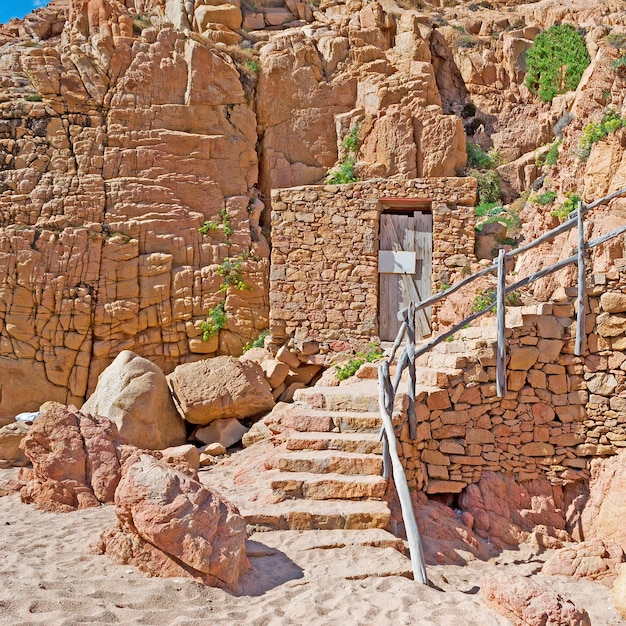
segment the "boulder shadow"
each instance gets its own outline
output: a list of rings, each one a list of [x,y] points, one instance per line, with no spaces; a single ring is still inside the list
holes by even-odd
[[[247,540],[246,545],[246,552],[250,561],[251,569],[243,575],[239,582],[237,596],[259,596],[274,588],[292,580],[304,578],[304,571],[284,553],[277,549],[267,546],[259,541]]]

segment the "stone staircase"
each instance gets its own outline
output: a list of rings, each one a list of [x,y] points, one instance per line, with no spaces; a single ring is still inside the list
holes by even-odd
[[[389,523],[391,513],[384,499],[387,482],[382,476],[382,445],[378,437],[381,426],[377,400],[378,390],[374,380],[343,387],[315,388],[297,390],[294,404],[286,408],[281,421],[286,430],[285,450],[277,457],[277,470],[269,479],[269,486],[276,502],[264,506],[262,512],[256,512],[244,506],[240,508],[248,523],[257,529],[293,529],[300,530],[385,528]]]
[[[256,530],[280,530],[383,529],[391,526],[391,512],[385,500],[387,481],[382,477],[383,461],[379,435],[382,424],[378,404],[377,364],[371,364],[362,368],[358,382],[336,387],[314,387],[297,390],[292,405],[283,405],[276,417],[285,436],[283,448],[274,460],[274,470],[265,473],[263,491],[254,501],[239,499],[234,491],[232,497],[250,527]],[[463,369],[483,355],[490,358],[493,353],[492,329],[466,328],[454,341],[442,343],[433,351],[423,356],[416,368],[418,401],[462,381],[465,373]],[[394,411],[394,422],[406,414],[408,399],[401,386]]]

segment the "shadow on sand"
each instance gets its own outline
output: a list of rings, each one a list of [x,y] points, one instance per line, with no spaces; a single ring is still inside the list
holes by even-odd
[[[295,563],[281,551],[257,541],[249,540],[246,543],[246,551],[252,568],[240,579],[239,590],[236,596],[259,596],[276,587],[289,581],[304,578],[303,569]]]

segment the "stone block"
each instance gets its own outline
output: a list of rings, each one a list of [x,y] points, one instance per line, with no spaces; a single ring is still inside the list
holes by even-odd
[[[430,465],[435,465],[446,466],[450,464],[450,459],[446,456],[440,452],[435,450],[423,450],[421,456],[421,460],[426,463]]]
[[[467,482],[444,480],[430,480],[426,491],[428,494],[449,493],[459,493],[467,486]]]
[[[603,311],[610,313],[615,313],[626,312],[626,293],[607,292],[600,295],[600,304]]]
[[[451,405],[450,399],[447,390],[438,390],[440,391],[433,392],[428,395],[427,401],[427,405],[430,410],[441,409],[448,409]]]
[[[493,443],[495,440],[494,434],[489,430],[477,428],[469,428],[466,433],[466,441],[468,444],[475,443],[482,444],[489,443]]]
[[[554,446],[548,443],[544,442],[529,442],[521,447],[520,452],[521,455],[526,456],[539,457],[552,456],[555,454],[555,450]]]
[[[555,407],[556,413],[560,421],[564,423],[569,423],[575,421],[580,421],[584,419],[585,413],[583,407],[579,405],[571,406],[566,405]]]
[[[530,346],[526,346],[522,347],[513,347],[511,350],[511,355],[508,369],[515,370],[527,371],[537,362],[540,352],[538,348]]]
[[[537,317],[537,333],[540,338],[551,339],[560,339],[563,334],[563,326],[558,322],[557,318],[551,315],[541,315]]]
[[[557,361],[564,345],[563,341],[556,339],[541,339],[538,344],[539,355],[538,360],[539,363],[548,363]]]
[[[446,466],[438,465],[427,464],[427,471],[429,478],[441,480],[448,480],[449,478],[448,468]]]

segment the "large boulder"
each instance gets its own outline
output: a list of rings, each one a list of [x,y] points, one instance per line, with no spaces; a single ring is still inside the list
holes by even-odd
[[[27,434],[30,428],[31,423],[23,421],[16,421],[5,425],[0,428],[0,468],[7,468],[12,466],[19,467],[27,465],[31,462],[20,447],[20,443]]]
[[[123,475],[115,495],[117,525],[104,531],[94,546],[96,552],[109,554],[115,561],[134,565],[151,575],[167,577],[190,577],[209,585],[235,590],[240,577],[249,567],[245,549],[246,535],[246,524],[236,507],[197,481],[145,452],[137,451],[127,459],[123,467]]]
[[[241,361],[233,357],[221,356],[220,357],[179,365],[168,378],[172,391],[182,413],[187,421],[194,424],[205,425],[218,419],[233,418],[247,418],[271,410],[275,404],[270,385],[265,378],[261,366],[252,361]]]
[[[107,417],[117,425],[120,435],[130,444],[141,448],[156,450],[186,443],[186,433],[183,421],[172,400],[165,376],[158,366],[128,350],[123,350],[100,376],[95,391],[83,405],[81,412]]]
[[[586,611],[577,607],[572,600],[564,597],[555,591],[543,587],[540,583],[521,576],[500,572],[496,575],[489,575],[484,578],[481,589],[482,596],[488,606],[507,618],[516,626],[591,626],[590,618]]]
[[[121,475],[116,446],[120,441],[116,426],[107,418],[83,414],[74,407],[68,407],[50,402],[42,411],[21,444],[33,466],[32,470],[22,470],[26,484],[21,491],[21,497],[24,502],[33,503],[40,509],[62,512],[98,506],[102,503],[111,502]]]

